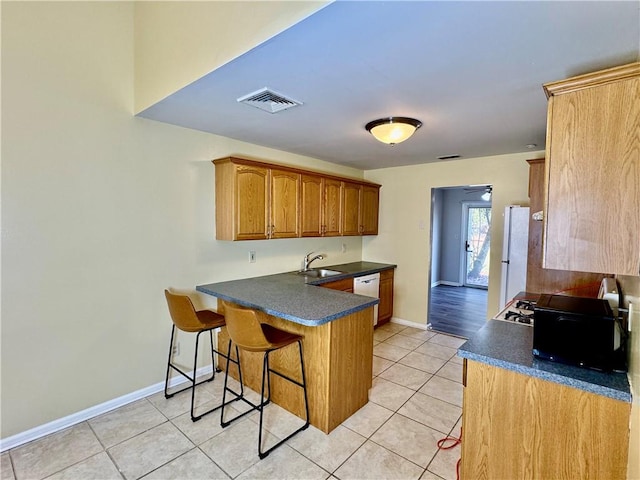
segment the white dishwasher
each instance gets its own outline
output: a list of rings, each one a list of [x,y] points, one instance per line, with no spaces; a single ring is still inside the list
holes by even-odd
[[[373,274],[357,277],[354,278],[354,293],[360,295],[379,298],[379,293],[380,273]],[[374,307],[374,315],[373,324],[377,326],[378,314],[378,303]]]

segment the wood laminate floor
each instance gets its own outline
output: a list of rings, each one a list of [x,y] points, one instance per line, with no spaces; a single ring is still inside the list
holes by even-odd
[[[433,330],[468,338],[483,326],[486,321],[487,303],[487,290],[474,288],[439,285],[431,289],[431,296],[428,308],[428,322]]]

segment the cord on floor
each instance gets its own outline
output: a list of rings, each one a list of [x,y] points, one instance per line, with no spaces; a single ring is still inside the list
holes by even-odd
[[[443,450],[448,450],[453,448],[460,444],[461,444],[462,431],[460,432],[460,438],[449,435],[447,437],[440,439],[437,443],[438,449]],[[456,466],[456,480],[460,480],[460,467],[461,459],[458,459]],[[448,445],[446,444],[449,442],[453,442]]]

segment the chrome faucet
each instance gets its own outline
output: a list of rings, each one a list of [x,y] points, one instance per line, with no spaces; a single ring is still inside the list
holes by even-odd
[[[314,253],[312,252],[308,252],[310,253],[306,254],[303,260],[303,269],[300,271],[308,271],[311,263],[316,260],[321,260],[325,257],[321,254],[317,255],[310,259],[309,257]]]

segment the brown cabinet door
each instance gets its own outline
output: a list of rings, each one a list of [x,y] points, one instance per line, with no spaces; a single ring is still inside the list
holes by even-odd
[[[366,186],[362,186],[360,214],[361,218],[361,224],[360,235],[377,235],[378,233],[379,196],[379,187],[364,185]]]
[[[378,326],[389,321],[392,317],[393,313],[393,298],[394,276],[394,270],[386,270],[381,273],[380,280],[379,293],[380,301],[378,309]]]
[[[260,167],[237,165],[235,178],[236,186],[236,207],[235,212],[236,230],[236,239],[240,240],[259,239],[268,239],[267,227],[268,223],[268,170]]]
[[[323,180],[321,176],[303,174],[301,177],[301,236],[306,237],[317,237],[321,235],[322,231],[322,208],[323,186]]]
[[[360,213],[361,192],[362,186],[360,185],[347,182],[343,182],[343,215],[342,234],[346,236],[349,235],[360,235],[361,228]]]
[[[530,293],[541,293],[564,292],[575,296],[596,297],[598,293],[600,282],[605,275],[600,274],[547,269],[542,269],[543,225],[542,221],[536,221],[529,217],[529,231],[527,268],[526,291]],[[530,166],[529,181],[530,214],[543,210],[544,201],[544,181],[545,159],[527,160]]]
[[[567,91],[555,91],[549,102],[549,120],[547,140],[547,192],[545,209],[544,267],[553,269],[637,275],[640,271],[640,181],[640,138],[640,69],[636,63],[635,72],[604,84],[594,73],[592,82],[581,89],[572,89],[570,83]],[[621,69],[628,73],[632,69]]]
[[[342,206],[343,202],[342,189],[342,181],[330,179],[324,179],[323,206],[322,236],[337,236],[341,235],[342,217]]]
[[[293,172],[271,169],[270,173],[271,177],[270,182],[271,188],[269,238],[294,238],[299,236],[300,228],[300,217],[299,213],[300,197],[300,174]]]
[[[343,279],[325,283],[320,285],[321,287],[326,288],[343,291],[346,292],[353,293],[353,278],[347,278]]]
[[[629,448],[629,423],[631,404],[596,394],[474,361],[468,360],[463,398],[463,416],[460,479],[626,479],[627,459]]]

